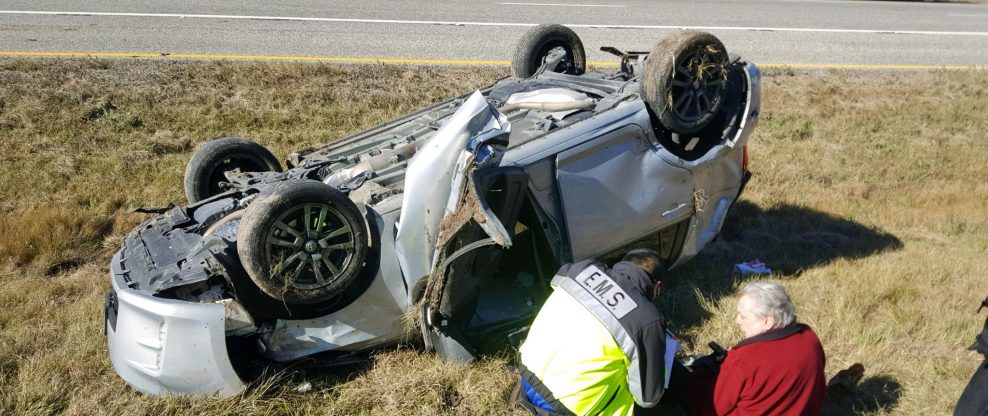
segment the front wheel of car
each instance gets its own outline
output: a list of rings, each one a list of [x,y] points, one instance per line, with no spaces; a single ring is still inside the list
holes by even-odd
[[[226,191],[222,184],[227,181],[225,174],[230,171],[255,172],[275,171],[279,173],[282,169],[276,157],[262,145],[255,142],[236,137],[222,137],[209,142],[198,149],[188,163],[185,171],[184,184],[187,197],[190,203],[195,203]]]
[[[662,124],[671,131],[682,134],[694,133],[705,127],[716,115],[723,103],[726,89],[729,62],[726,50],[721,41],[711,34],[699,31],[680,31],[660,41],[648,56],[642,80],[642,93],[644,99]]]
[[[243,267],[251,281],[268,296],[290,305],[311,305],[332,300],[354,282],[361,273],[368,246],[366,227],[358,209],[345,194],[321,182],[312,180],[295,180],[281,183],[263,192],[248,208],[239,227],[237,239],[237,250]]]
[[[553,72],[578,75],[584,73],[586,69],[586,54],[582,42],[576,33],[567,27],[559,24],[541,24],[526,32],[518,42],[512,58],[512,67],[515,77],[522,78],[527,78],[535,74],[548,58],[552,67],[546,69]]]

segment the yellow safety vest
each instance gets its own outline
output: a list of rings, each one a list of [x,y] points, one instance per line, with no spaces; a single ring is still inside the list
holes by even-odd
[[[567,409],[578,415],[633,415],[635,400],[627,385],[627,373],[630,363],[621,347],[603,324],[577,300],[564,290],[556,289],[549,297],[532,325],[526,340],[520,349],[522,364],[538,378]]]

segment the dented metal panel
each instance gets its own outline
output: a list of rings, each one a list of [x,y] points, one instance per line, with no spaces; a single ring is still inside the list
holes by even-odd
[[[404,274],[413,278],[430,274],[441,220],[447,213],[447,208],[455,182],[463,181],[464,170],[469,164],[465,162],[467,155],[466,146],[473,139],[481,141],[485,138],[506,135],[510,130],[510,124],[505,117],[489,104],[481,93],[476,91],[418,152],[409,164],[405,177],[405,188],[396,241],[396,252]]]
[[[743,148],[756,125],[760,111],[760,71],[753,63],[744,63],[739,74],[743,81],[738,87],[744,87],[744,99],[739,101],[735,120],[726,128],[723,143],[716,146],[699,159],[692,161],[680,161],[680,165],[693,172],[695,185],[695,200],[699,202],[697,209],[681,254],[675,265],[681,264],[692,258],[720,232],[730,206],[739,195],[745,173],[743,169]]]
[[[371,345],[388,343],[399,339],[405,334],[410,323],[395,318],[402,316],[405,312],[393,299],[388,287],[393,283],[381,279],[375,279],[364,295],[368,301],[351,305],[329,315],[312,319],[296,320],[278,320],[270,333],[264,334],[262,338],[267,346],[265,356],[275,361],[285,362],[320,352],[333,350],[346,351],[356,351]],[[382,319],[382,317],[394,317],[390,319]]]
[[[110,277],[117,300],[114,323],[106,327],[111,361],[115,370],[130,385],[139,391],[150,394],[168,394],[183,393],[208,396],[229,397],[238,393],[244,386],[232,367],[226,351],[224,315],[224,307],[217,304],[202,304],[157,298],[145,291],[126,290],[125,271],[117,267],[111,267]],[[120,265],[118,252],[113,264]]]
[[[692,214],[692,178],[688,170],[667,163],[660,154],[665,150],[653,144],[637,124],[628,124],[559,154],[557,161],[557,176],[562,197],[564,211],[574,258],[583,258],[605,254]]]

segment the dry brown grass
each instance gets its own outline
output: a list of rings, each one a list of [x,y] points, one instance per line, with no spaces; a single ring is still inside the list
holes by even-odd
[[[102,296],[108,288],[106,263],[122,237],[145,216],[129,212],[134,207],[182,204],[182,170],[194,147],[215,136],[239,135],[263,142],[279,155],[369,126],[506,75],[507,68],[168,62],[40,59],[0,61],[0,236],[0,374],[0,414],[508,414],[505,401],[511,386],[505,358],[492,358],[473,365],[449,365],[409,347],[375,353],[369,365],[349,372],[324,371],[287,375],[226,401],[144,397],[127,388],[110,367],[102,327]],[[988,175],[984,168],[988,153],[988,74],[944,72],[798,72],[779,70],[766,73],[762,121],[749,147],[755,176],[719,241],[670,276],[660,303],[673,325],[698,353],[709,339],[728,346],[739,338],[732,324],[735,288],[748,280],[730,274],[732,263],[757,257],[778,271],[769,278],[786,284],[796,301],[800,318],[817,329],[829,356],[828,375],[856,361],[867,367],[864,384],[854,396],[828,398],[828,414],[948,414],[978,359],[965,349],[980,325],[973,309],[988,287]],[[314,385],[310,393],[296,393],[293,388],[307,381]]]
[[[74,210],[56,206],[30,206],[17,209],[0,218],[0,235],[6,236],[0,243],[0,252],[7,254],[12,265],[22,267],[34,264],[44,265],[45,274],[55,274],[61,269],[76,266],[84,262],[83,256],[94,251],[101,239],[112,227],[112,222],[105,217],[91,217],[88,212],[80,213]]]

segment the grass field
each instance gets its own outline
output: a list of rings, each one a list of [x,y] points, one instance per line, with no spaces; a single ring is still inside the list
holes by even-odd
[[[312,64],[74,60],[0,60],[0,384],[0,414],[510,414],[505,402],[512,385],[505,358],[493,357],[472,365],[449,365],[411,346],[373,353],[370,364],[347,372],[323,370],[283,375],[228,401],[144,397],[129,389],[111,369],[102,332],[102,298],[108,289],[107,262],[123,236],[145,216],[130,212],[135,207],[183,204],[182,173],[195,146],[217,136],[238,135],[262,142],[281,157],[298,148],[324,142],[506,76],[505,67],[337,66]],[[732,323],[736,288],[748,280],[731,274],[732,263],[759,257],[776,271],[770,278],[787,286],[796,302],[800,320],[816,328],[828,354],[827,376],[858,361],[866,367],[865,380],[852,396],[828,396],[827,414],[948,414],[980,358],[967,350],[983,318],[973,312],[988,290],[988,141],[988,72],[806,72],[774,70],[764,75],[762,119],[750,142],[751,166],[756,175],[730,217],[720,240],[668,278],[659,304],[691,350],[703,353],[709,339],[731,346],[740,336]],[[294,389],[306,381],[314,387],[306,393]]]

